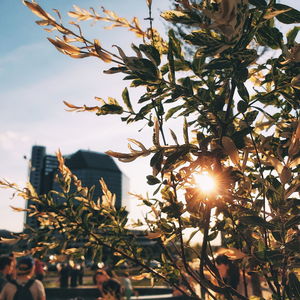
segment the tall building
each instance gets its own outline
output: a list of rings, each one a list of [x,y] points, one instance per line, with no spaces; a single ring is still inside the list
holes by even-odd
[[[90,187],[95,186],[94,195],[95,200],[102,196],[102,192],[99,182],[100,178],[103,178],[111,192],[116,194],[116,208],[120,208],[125,201],[129,190],[129,181],[127,176],[123,174],[111,157],[105,154],[91,151],[80,150],[72,154],[64,157],[66,166],[82,181],[82,185],[90,188]],[[46,154],[46,148],[43,146],[33,146],[32,149],[29,179],[32,185],[38,194],[45,194],[52,190],[59,190],[58,184],[55,180],[55,176],[58,170],[58,162],[56,156]],[[33,227],[37,226],[36,220],[26,215],[26,224]],[[28,205],[31,204],[29,200]]]

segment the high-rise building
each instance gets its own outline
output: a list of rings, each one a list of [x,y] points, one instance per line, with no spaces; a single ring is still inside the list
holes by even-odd
[[[72,154],[64,157],[66,166],[82,181],[82,185],[90,188],[90,187],[95,186],[94,195],[95,200],[102,196],[102,192],[99,182],[100,178],[103,178],[109,189],[112,193],[116,194],[116,200],[115,207],[120,208],[127,198],[129,190],[129,180],[127,176],[123,174],[112,158],[106,154],[90,151],[80,150]],[[30,182],[38,194],[45,194],[52,190],[59,190],[58,184],[55,180],[55,176],[58,170],[58,162],[56,156],[46,154],[46,148],[43,146],[33,146],[32,150],[29,177]],[[36,220],[26,215],[26,224],[33,227],[37,226]],[[29,200],[28,205],[31,204]]]

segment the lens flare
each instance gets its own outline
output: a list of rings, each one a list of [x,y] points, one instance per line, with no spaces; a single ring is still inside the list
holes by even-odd
[[[216,188],[216,182],[214,177],[208,173],[206,172],[196,175],[194,175],[194,178],[197,184],[202,191],[202,192],[206,193],[210,193],[214,191]]]

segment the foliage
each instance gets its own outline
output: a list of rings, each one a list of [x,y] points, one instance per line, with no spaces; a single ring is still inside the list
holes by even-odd
[[[162,13],[162,17],[169,22],[191,25],[189,33],[179,39],[171,29],[165,42],[152,26],[147,30],[142,30],[137,20],[130,22],[105,9],[103,18],[93,10],[89,11],[77,7],[69,15],[79,21],[111,21],[111,27],[124,26],[142,38],[141,44],[132,46],[136,56],[128,56],[119,46],[114,54],[101,46],[99,40],[89,41],[84,37],[78,24],[74,22],[75,29],[71,30],[62,24],[59,13],[56,18],[47,13],[35,2],[24,1],[25,5],[42,20],[36,22],[50,31],[56,30],[62,36],[48,39],[60,52],[75,58],[93,56],[114,65],[105,74],[124,73],[124,80],[130,81],[130,88],[145,87],[138,103],[130,103],[130,89],[126,88],[122,95],[123,103],[111,98],[106,101],[99,98],[100,104],[94,107],[78,106],[65,103],[70,110],[94,112],[98,115],[119,114],[124,123],[142,122],[153,129],[153,145],[147,149],[140,141],[132,140],[128,153],[106,152],[124,162],[130,162],[142,156],[151,155],[152,174],[147,177],[148,184],[158,186],[152,198],[137,196],[150,210],[146,220],[148,237],[156,241],[160,248],[161,267],[152,269],[134,231],[128,229],[128,219],[124,209],[116,210],[112,203],[112,196],[102,181],[104,199],[95,203],[92,197],[92,190],[82,187],[80,181],[63,165],[63,157],[59,154],[61,175],[58,179],[62,187],[62,192],[53,191],[47,195],[36,195],[32,189],[20,190],[24,198],[34,202],[27,210],[40,221],[40,229],[28,237],[30,243],[38,247],[58,248],[68,254],[90,248],[99,256],[103,246],[108,247],[119,259],[119,265],[126,259],[139,265],[154,278],[161,279],[193,298],[200,298],[196,291],[197,283],[208,293],[215,292],[230,300],[234,296],[247,300],[250,295],[241,295],[222,280],[215,265],[210,243],[221,231],[223,246],[232,250],[226,252],[231,259],[237,260],[242,271],[249,271],[265,278],[274,299],[300,299],[300,284],[294,267],[299,260],[300,186],[299,168],[300,156],[300,121],[299,116],[300,76],[300,46],[295,40],[300,27],[292,27],[285,36],[276,26],[280,22],[286,24],[300,23],[300,11],[274,1],[254,0],[194,1],[178,0],[176,9]],[[197,268],[192,267],[185,254],[191,249],[190,240],[184,242],[183,233],[187,228],[203,234],[202,249],[197,255],[200,262]],[[211,194],[201,191],[201,182],[197,185],[195,173],[213,174],[217,187]],[[175,118],[182,126],[182,133],[173,128],[168,136],[166,129],[169,120]],[[85,237],[82,249],[70,248],[70,241]],[[191,44],[195,50],[192,56],[182,52],[186,44]],[[260,56],[257,51],[258,47],[266,47],[267,55]],[[151,13],[151,1],[146,2]],[[65,201],[54,201],[58,196]]]

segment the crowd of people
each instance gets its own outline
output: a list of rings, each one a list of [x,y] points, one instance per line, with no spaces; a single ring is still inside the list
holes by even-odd
[[[28,256],[17,259],[12,255],[2,255],[0,258],[0,300],[46,300],[46,295],[44,286],[42,282],[45,275],[45,265],[39,258],[34,259]],[[134,291],[129,274],[123,271],[122,276],[116,276],[110,269],[103,267],[96,270],[93,279],[97,294],[96,299],[115,300],[121,300],[121,298],[129,300],[134,293]],[[215,265],[224,284],[232,288],[247,297],[253,294],[251,280],[245,277],[241,278],[241,272],[236,263],[231,261],[226,255],[222,254],[215,257]],[[76,287],[83,284],[84,266],[84,262],[76,263],[70,261],[67,263],[61,263],[56,266],[59,273],[59,283],[61,288]],[[183,296],[184,292],[189,294],[184,285],[180,285],[180,289],[173,289],[173,296]],[[201,291],[202,299],[209,299],[209,294],[206,290]],[[257,286],[261,286],[261,281]],[[259,294],[262,295],[260,289]],[[248,281],[247,285],[245,280]]]
[[[46,300],[46,295],[44,286],[42,282],[45,275],[45,266],[42,261],[28,256],[19,258],[18,260],[12,255],[2,255],[0,258],[0,300]],[[116,279],[110,271],[104,268],[96,270],[96,271],[93,277],[94,284],[96,285],[97,299],[103,299],[120,300],[124,296],[128,300],[129,300],[133,292],[131,281],[127,273],[122,277]],[[62,263],[57,265],[57,270],[59,273],[59,283],[61,288],[76,287],[83,284],[84,267],[84,263],[74,263],[72,260],[67,263]]]
[[[76,287],[83,284],[84,268],[84,263],[82,260],[80,263],[76,263],[72,260],[71,260],[67,263],[59,263],[57,266],[57,270],[59,273],[59,280],[60,286],[61,288],[72,287]]]
[[[45,290],[42,282],[37,277],[35,273],[35,269],[36,261],[31,257],[23,257],[17,260],[15,259],[13,255],[7,256],[0,256],[0,300],[45,300],[46,298]]]

